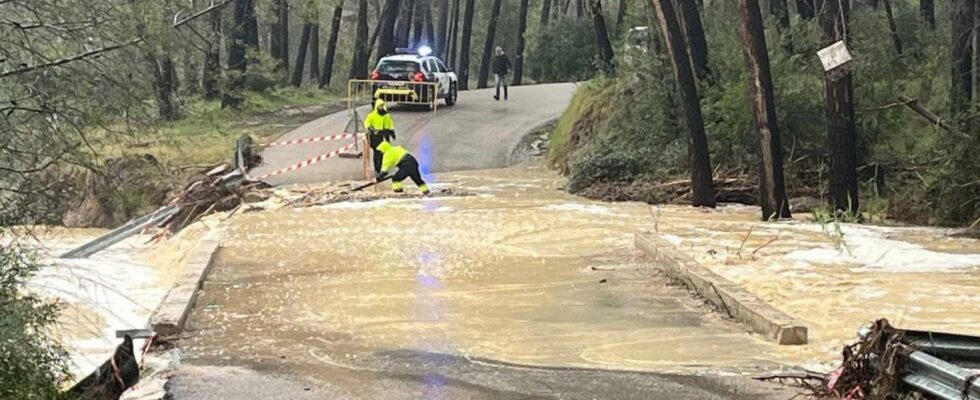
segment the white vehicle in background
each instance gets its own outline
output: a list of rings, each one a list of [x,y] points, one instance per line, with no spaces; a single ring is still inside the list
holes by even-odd
[[[415,103],[432,103],[437,99],[445,99],[446,106],[452,106],[456,103],[458,96],[458,79],[456,73],[450,69],[437,57],[431,55],[431,49],[424,46],[415,51],[400,48],[396,50],[396,54],[381,58],[371,74],[371,80],[380,82],[373,85],[374,97],[383,99],[387,102],[404,102],[408,100]],[[413,85],[413,83],[429,83],[435,85]],[[436,99],[429,98],[433,95],[432,87],[436,87],[434,91]]]

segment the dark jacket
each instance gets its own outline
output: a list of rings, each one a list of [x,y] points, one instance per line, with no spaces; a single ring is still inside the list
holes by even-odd
[[[499,75],[505,75],[509,74],[511,67],[511,62],[506,55],[497,55],[493,57],[492,66],[492,73]]]

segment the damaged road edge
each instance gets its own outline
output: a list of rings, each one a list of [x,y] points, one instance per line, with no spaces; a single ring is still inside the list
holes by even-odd
[[[679,281],[719,309],[727,312],[730,317],[749,326],[755,332],[780,345],[802,345],[808,343],[808,328],[788,315],[764,302],[735,284],[720,276],[675,249],[673,245],[654,234],[638,233],[634,235],[636,247],[657,261],[657,266],[663,268],[670,278]]]

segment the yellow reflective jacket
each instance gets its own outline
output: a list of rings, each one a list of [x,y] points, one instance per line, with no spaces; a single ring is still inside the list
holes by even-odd
[[[382,109],[387,110],[386,105],[384,101],[378,98],[373,109],[364,120],[364,125],[366,129],[378,132],[385,130],[394,130],[394,124],[390,113],[387,112],[383,115],[378,111]]]
[[[377,146],[377,150],[383,153],[381,172],[384,173],[388,173],[393,167],[397,166],[408,153],[404,147],[400,146],[394,146],[385,141]]]

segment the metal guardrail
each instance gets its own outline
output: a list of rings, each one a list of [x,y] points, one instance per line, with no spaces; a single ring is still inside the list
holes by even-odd
[[[907,330],[904,334],[904,341],[919,350],[946,360],[956,362],[980,363],[980,337],[956,334],[937,332]]]
[[[59,258],[86,258],[97,252],[109,247],[141,231],[146,227],[160,222],[174,214],[180,210],[180,205],[170,205],[161,208],[152,213],[129,221],[125,224],[96,239],[86,243],[79,247],[63,254]]]
[[[978,372],[965,369],[945,361],[921,351],[917,351],[909,354],[906,369],[908,374],[903,377],[903,382],[940,399],[947,400],[980,400],[980,380],[976,376]]]

